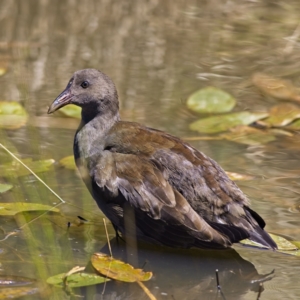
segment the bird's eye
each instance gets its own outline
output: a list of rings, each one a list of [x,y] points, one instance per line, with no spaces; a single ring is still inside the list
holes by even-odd
[[[85,89],[86,88],[89,86],[89,82],[88,81],[84,81],[81,83],[81,87]]]

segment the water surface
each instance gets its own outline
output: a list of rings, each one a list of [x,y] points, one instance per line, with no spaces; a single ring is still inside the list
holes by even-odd
[[[51,158],[58,160],[72,153],[73,136],[77,126],[77,120],[46,115],[47,107],[64,88],[73,72],[79,69],[91,67],[100,69],[113,79],[118,89],[122,119],[143,123],[184,138],[197,136],[197,133],[189,131],[188,124],[200,117],[186,109],[185,103],[187,96],[199,88],[211,85],[231,93],[239,101],[235,110],[266,111],[279,101],[263,95],[251,84],[251,76],[258,71],[289,80],[299,87],[299,14],[300,4],[296,1],[159,1],[83,1],[31,1],[2,1],[0,5],[0,67],[7,68],[7,73],[0,78],[1,99],[21,102],[30,114],[29,124],[17,130],[1,130],[1,141],[22,158],[44,159]],[[221,284],[226,299],[257,299],[259,276],[275,270],[274,278],[264,283],[261,299],[296,299],[300,294],[298,280],[300,268],[299,259],[282,254],[237,246],[235,252],[151,250],[140,249],[135,263],[141,268],[147,259],[146,269],[154,272],[154,279],[146,284],[158,299],[222,299],[216,290],[215,269],[219,268]],[[44,282],[49,276],[64,272],[77,265],[86,266],[91,254],[107,245],[101,214],[77,174],[56,164],[52,171],[40,175],[67,203],[60,206],[61,215],[49,213],[33,221],[18,234],[2,242],[0,247],[4,249],[2,256],[1,275],[27,276]],[[237,183],[252,201],[252,208],[260,213],[267,222],[267,230],[300,241],[299,201],[300,141],[299,134],[290,137],[280,136],[273,142],[266,145],[248,146],[228,141],[195,141],[190,143],[217,161],[225,170],[253,175],[253,180]],[[28,201],[53,205],[60,201],[32,176],[16,178],[12,176],[13,190],[0,196],[2,202]],[[137,285],[110,283],[106,288],[103,299],[141,299],[146,297]],[[40,214],[29,214],[15,218],[1,217],[3,236]],[[29,296],[28,299],[69,299],[67,295],[56,288],[38,296]],[[77,291],[88,299],[101,299],[103,286]],[[74,224],[77,214],[96,223],[67,229],[67,222]],[[113,244],[113,254],[126,260],[130,259],[123,246]],[[11,159],[2,149],[0,155],[1,163]],[[114,233],[110,225],[109,234],[113,239]]]

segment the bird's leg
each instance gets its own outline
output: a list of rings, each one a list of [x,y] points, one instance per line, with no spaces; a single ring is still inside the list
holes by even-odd
[[[118,244],[119,240],[119,239],[123,241],[124,243],[125,241],[119,233],[118,229],[116,225],[112,224],[115,231],[115,237]]]

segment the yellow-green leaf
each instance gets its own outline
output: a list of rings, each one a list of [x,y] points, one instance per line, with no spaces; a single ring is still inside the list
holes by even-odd
[[[0,166],[0,174],[5,177],[6,177],[15,176],[13,177],[23,176],[31,174],[29,170],[28,170],[22,165],[18,162],[16,161],[12,161],[12,162],[1,165]],[[26,165],[35,173],[45,172],[48,171],[55,161],[52,159],[34,161],[33,162],[31,158],[27,159],[23,159],[22,162]]]
[[[145,272],[140,269],[134,269],[131,265],[127,264],[122,261],[113,258],[105,254],[101,253],[94,253],[91,258],[92,265],[99,273],[110,278],[115,279],[121,281],[128,282],[145,281],[150,280],[152,276],[152,272]]]
[[[237,143],[249,145],[258,145],[265,144],[272,141],[276,140],[276,138],[271,132],[258,129],[249,126],[245,126],[241,125],[234,128],[230,129],[230,132],[225,133],[218,136],[220,138],[226,139]]]
[[[216,133],[226,131],[230,129],[239,125],[248,125],[256,121],[267,117],[269,113],[261,113],[241,112],[238,112],[219,116],[215,116],[201,119],[190,124],[190,129],[196,131],[203,133]]]
[[[296,130],[296,131],[300,130],[300,119],[299,119],[295,121],[285,127],[286,129],[291,130]]]
[[[300,249],[300,241],[291,241],[292,244],[296,246],[296,247]]]
[[[274,234],[270,234],[269,232],[269,234],[273,240],[274,240],[277,245],[278,249],[277,251],[283,253],[296,256],[300,256],[300,251],[298,250],[298,246],[293,242],[291,242],[284,238],[280,236]],[[263,248],[267,248],[266,246],[259,244],[261,243],[254,242],[248,239],[246,239],[239,242],[242,244],[256,247]]]
[[[231,95],[224,91],[220,89],[213,87],[206,87],[195,92],[188,97],[187,104],[188,108],[196,112],[201,113],[221,113],[231,111],[235,105],[236,101]]]
[[[110,280],[110,279],[100,276],[97,274],[82,272],[78,272],[80,273],[74,273],[70,275],[66,276],[67,275],[66,273],[62,273],[48,278],[47,281],[48,284],[54,285],[58,287],[62,287],[66,285],[71,288],[74,288],[100,284]]]
[[[13,187],[11,184],[6,184],[0,183],[0,193],[3,193],[9,190]]]
[[[285,126],[290,123],[299,118],[300,118],[300,108],[297,106],[289,103],[285,103],[283,104],[277,105],[271,108],[270,112],[270,116],[266,119],[263,122],[270,126],[275,126],[279,127]]]
[[[5,216],[14,215],[21,212],[32,211],[46,211],[59,212],[58,208],[53,208],[52,206],[36,203],[18,202],[14,202],[16,203],[0,203],[0,215]]]
[[[75,105],[71,104],[70,104],[61,108],[59,111],[60,112],[66,116],[69,117],[81,119],[81,108]]]
[[[75,170],[76,168],[75,162],[74,160],[74,156],[72,155],[70,156],[69,156],[62,158],[59,162],[59,164],[68,169],[70,169]]]
[[[28,116],[27,112],[25,110],[21,105],[20,103],[11,101],[0,101],[0,128],[12,129],[16,129],[22,126],[27,122]]]
[[[276,243],[278,247],[278,250],[285,251],[291,251],[299,249],[292,243],[286,239],[280,236],[273,234],[269,233],[269,234],[271,237]]]

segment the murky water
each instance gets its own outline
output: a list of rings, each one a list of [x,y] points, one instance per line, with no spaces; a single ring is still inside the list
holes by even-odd
[[[184,107],[187,96],[197,89],[209,85],[219,87],[235,96],[239,102],[235,110],[266,111],[278,101],[264,96],[250,83],[251,74],[259,71],[290,80],[299,87],[300,60],[299,19],[300,4],[296,1],[160,1],[83,1],[32,1],[1,1],[0,6],[0,67],[7,68],[7,73],[0,78],[2,100],[20,101],[31,116],[26,126],[14,131],[5,130],[1,131],[1,141],[22,158],[44,159],[53,157],[56,161],[72,153],[73,134],[77,126],[77,120],[46,115],[47,107],[62,90],[75,70],[91,67],[100,69],[113,79],[118,89],[123,119],[141,122],[181,137],[192,137],[198,135],[188,130],[188,124],[198,118]],[[141,268],[146,260],[145,270],[154,272],[154,278],[145,284],[158,299],[253,299],[257,299],[260,280],[275,268],[274,278],[264,283],[261,299],[297,299],[300,295],[299,278],[300,258],[238,246],[235,251],[177,251],[140,248],[134,263]],[[61,215],[49,213],[35,220],[39,213],[15,217],[0,217],[3,236],[31,220],[19,233],[1,242],[1,258],[0,275],[27,276],[44,282],[49,276],[65,272],[77,265],[85,266],[91,254],[106,245],[101,212],[97,208],[80,179],[74,171],[62,168],[57,163],[52,170],[40,176],[68,203],[60,205]],[[299,195],[300,153],[300,136],[296,134],[292,137],[278,136],[275,142],[259,146],[247,146],[228,141],[191,141],[194,146],[213,158],[228,171],[254,175],[255,179],[237,183],[252,201],[252,207],[265,218],[268,230],[300,241]],[[13,181],[14,187],[12,191],[0,195],[2,202],[34,202],[52,205],[60,201],[32,176],[6,179]],[[89,299],[147,299],[144,292],[135,284],[108,283],[102,298],[103,286],[75,291]],[[49,288],[42,295],[26,297],[30,299],[69,299],[60,289]],[[113,243],[113,255],[132,261],[131,249]],[[77,214],[95,223],[67,229],[67,222],[74,224]],[[219,269],[223,296],[216,289],[215,269]],[[11,160],[1,149],[0,154],[1,162]],[[113,229],[109,227],[110,238],[114,236]]]

